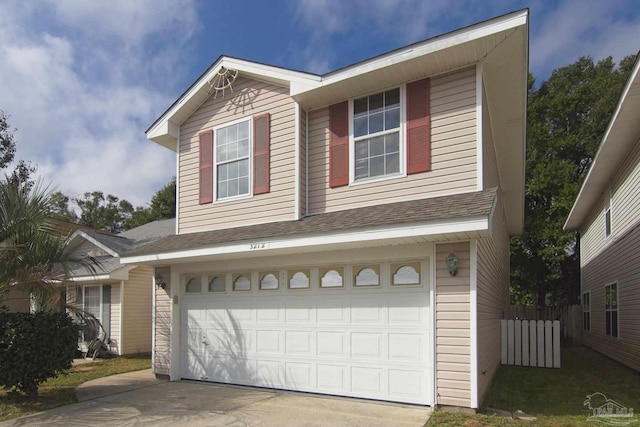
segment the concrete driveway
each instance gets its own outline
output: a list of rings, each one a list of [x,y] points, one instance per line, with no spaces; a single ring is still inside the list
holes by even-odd
[[[173,426],[177,425],[194,426],[227,426],[231,427],[250,426],[402,426],[422,427],[427,421],[431,412],[428,408],[333,397],[186,381],[170,382],[155,379],[149,370],[98,379],[86,383],[76,389],[79,403],[0,423],[0,427],[11,426],[125,426],[134,425]]]

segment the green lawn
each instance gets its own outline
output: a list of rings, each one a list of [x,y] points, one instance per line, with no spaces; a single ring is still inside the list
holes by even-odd
[[[600,392],[607,397],[629,408],[640,410],[640,374],[585,347],[562,349],[562,369],[533,368],[512,366],[500,366],[494,382],[484,404],[483,412],[489,407],[513,412],[519,409],[538,418],[535,422],[522,421],[500,418],[495,416],[457,414],[440,411],[434,413],[427,426],[518,426],[522,425],[539,426],[563,426],[606,425],[598,422],[586,422],[591,413],[583,403],[589,394]],[[634,425],[640,426],[640,416],[636,416]]]
[[[74,394],[75,387],[87,381],[116,374],[151,368],[151,362],[149,356],[135,357],[121,357],[78,366],[71,369],[66,373],[48,381],[39,387],[39,397],[32,399],[21,396],[14,396],[0,389],[0,421],[15,418],[37,412],[46,410],[76,402]]]

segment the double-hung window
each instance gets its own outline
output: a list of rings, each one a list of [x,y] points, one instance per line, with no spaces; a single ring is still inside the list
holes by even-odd
[[[606,336],[618,337],[618,300],[617,283],[616,283],[605,286],[605,320]]]
[[[590,331],[591,320],[590,316],[591,312],[590,307],[591,309],[590,298],[590,292],[584,292],[582,295],[583,318],[583,327],[584,331]]]
[[[400,88],[393,89],[353,100],[353,120],[352,125],[353,133],[354,157],[353,180],[358,181],[387,176],[401,173],[401,133],[400,129],[401,103]]]
[[[250,185],[251,119],[245,119],[241,121],[215,129],[214,139],[215,147],[215,187],[218,200],[236,197],[250,194]]]

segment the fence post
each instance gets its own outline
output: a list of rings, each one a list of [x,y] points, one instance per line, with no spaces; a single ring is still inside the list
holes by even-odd
[[[525,320],[522,323],[522,366],[529,366],[529,321]]]
[[[560,354],[561,349],[560,348],[560,322],[557,320],[553,322],[553,368],[560,368],[561,359]]]
[[[503,319],[499,322],[501,322],[501,364],[507,364],[507,340],[508,342],[507,335],[507,319]]]

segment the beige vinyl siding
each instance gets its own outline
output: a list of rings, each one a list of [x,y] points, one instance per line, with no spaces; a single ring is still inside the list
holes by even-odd
[[[353,208],[471,191],[475,191],[477,186],[476,113],[476,89],[475,68],[473,68],[431,79],[431,150],[432,168],[430,172],[420,173],[398,178],[329,189],[329,150],[329,124],[328,107],[309,112],[309,214],[315,214]]]
[[[616,177],[614,177],[611,192],[612,234],[616,236],[623,234],[637,224],[640,215],[640,141],[636,141],[636,143],[621,167]]]
[[[20,291],[13,290],[6,293],[0,295],[0,308],[4,307],[9,312],[21,312],[26,313],[30,312],[30,298],[28,294]]]
[[[153,372],[157,375],[170,375],[170,359],[171,317],[171,283],[168,282],[165,289],[159,288],[155,288],[155,301],[154,314],[155,318],[154,333],[154,347],[153,362],[154,360]],[[171,276],[171,271],[170,267],[160,267],[155,270],[167,281]]]
[[[604,199],[604,197],[600,197],[593,210],[587,222],[588,226],[581,232],[580,239],[580,263],[582,267],[592,260],[604,247],[608,242],[608,240],[605,235]]]
[[[492,237],[477,240],[477,314],[478,388],[478,406],[482,404],[490,385],[500,363],[500,322],[509,305],[510,262],[509,243],[509,237],[506,227],[503,205],[499,196],[492,221]]]
[[[115,353],[121,354],[120,341],[120,335],[122,330],[121,317],[121,305],[120,292],[121,284],[111,284],[111,298],[110,321],[110,338],[112,342],[110,344],[110,350]]]
[[[121,354],[147,353],[151,352],[151,337],[152,329],[151,325],[152,315],[152,283],[153,267],[147,266],[138,266],[129,272],[129,280],[125,281],[123,286],[122,303],[122,333]]]
[[[299,136],[300,144],[300,174],[299,179],[300,185],[299,192],[301,217],[307,215],[307,111],[300,109],[300,132]]]
[[[436,245],[436,383],[437,391],[436,404],[445,405],[471,407],[471,392],[470,365],[471,361],[470,332],[470,251],[469,242],[441,244]],[[450,276],[446,262],[446,257],[453,252],[458,258],[458,271],[456,276]]]
[[[591,291],[591,330],[583,333],[584,344],[630,367],[636,371],[640,371],[640,307],[640,226],[635,228],[612,243],[581,269],[582,283],[582,292]],[[617,282],[619,309],[619,338],[607,336],[605,332],[605,305],[604,294],[605,286]]]
[[[288,95],[288,89],[240,77],[234,83],[234,91],[223,97],[210,98],[180,127],[179,164],[179,217],[178,233],[186,233],[227,228],[259,223],[294,219],[295,175],[293,166],[295,162],[295,115],[294,102]],[[199,205],[199,133],[236,120],[270,112],[271,128],[271,184],[269,193],[246,198]]]
[[[583,267],[587,264],[617,238],[627,232],[637,224],[640,207],[640,143],[636,143],[624,162],[621,166],[617,175],[612,179],[610,201],[612,234],[609,238],[605,238],[605,201],[603,195],[594,207],[581,234],[581,266]]]
[[[485,92],[483,92],[482,101],[483,106],[482,113],[483,153],[483,171],[483,178],[482,189],[497,187],[500,185],[500,180],[492,129],[489,113],[488,105]]]

